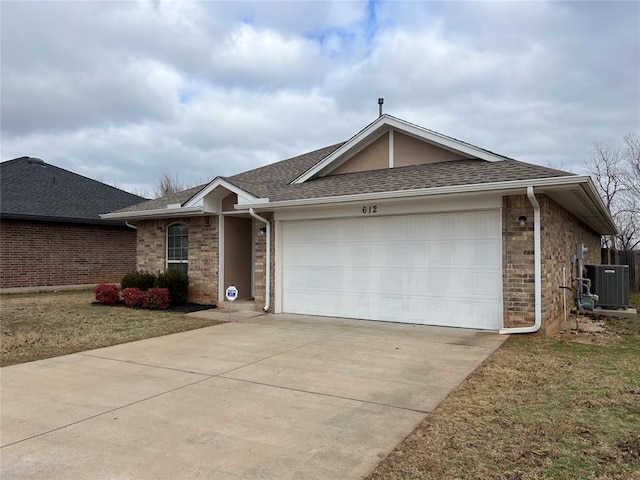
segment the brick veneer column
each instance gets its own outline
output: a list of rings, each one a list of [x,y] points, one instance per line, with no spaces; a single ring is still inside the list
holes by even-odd
[[[526,195],[503,197],[502,224],[503,246],[503,295],[504,327],[515,327],[532,325],[535,320],[534,285],[534,250],[533,209]],[[524,227],[519,227],[518,218],[523,215],[527,217],[527,221]]]
[[[542,332],[549,334],[556,330],[563,315],[562,267],[566,268],[567,282],[570,285],[571,273],[571,256],[575,253],[577,243],[583,243],[590,249],[584,263],[595,263],[599,262],[600,236],[562,207],[546,196],[538,194],[536,196],[540,204],[541,212],[542,282]],[[526,195],[503,197],[503,293],[504,323],[506,327],[529,326],[535,321],[535,278],[533,208]],[[518,219],[522,214],[528,218],[525,227],[518,226]],[[572,293],[567,291],[567,309],[573,306]]]
[[[260,233],[260,229],[264,227],[264,223],[254,220],[254,228],[255,236],[254,240],[255,250],[255,311],[262,311],[265,304],[265,289],[266,241],[266,235]],[[271,222],[271,266],[270,275],[271,279],[270,304],[270,311],[273,311],[275,298],[275,223],[273,220],[273,213],[260,213],[259,215]]]

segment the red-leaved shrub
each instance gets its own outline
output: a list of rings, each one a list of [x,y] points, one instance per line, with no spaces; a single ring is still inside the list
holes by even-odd
[[[140,289],[131,287],[122,290],[122,297],[123,301],[127,307],[135,307],[142,306],[144,302],[145,298],[145,294]]]
[[[100,303],[106,305],[113,305],[119,302],[119,287],[114,284],[101,283],[94,288],[95,299]]]
[[[167,309],[169,306],[169,290],[165,288],[151,288],[144,292],[144,297],[143,308],[154,309]]]

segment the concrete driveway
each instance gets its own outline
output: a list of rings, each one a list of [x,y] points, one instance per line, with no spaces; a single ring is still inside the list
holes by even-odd
[[[367,474],[506,338],[495,333],[460,329],[286,315],[259,316],[208,328],[45,360],[1,369],[1,479],[360,479]]]

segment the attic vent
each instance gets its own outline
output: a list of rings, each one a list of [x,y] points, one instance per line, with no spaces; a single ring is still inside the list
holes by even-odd
[[[45,163],[42,159],[33,157],[27,157],[29,158],[28,162],[31,164],[43,166],[43,167],[47,165]]]

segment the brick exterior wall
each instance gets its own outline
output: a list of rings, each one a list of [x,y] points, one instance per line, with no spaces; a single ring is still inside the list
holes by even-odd
[[[183,223],[189,226],[189,254],[188,258],[189,292],[189,301],[197,303],[214,304],[218,303],[218,270],[219,266],[218,237],[218,216],[200,216],[196,217],[186,217],[138,221],[138,244],[137,269],[157,273],[165,272],[166,266],[166,227],[175,223]]]
[[[551,334],[557,329],[563,317],[563,306],[562,271],[564,266],[568,285],[571,281],[571,256],[575,253],[576,243],[584,243],[589,250],[584,264],[599,263],[600,236],[555,202],[544,195],[536,195],[541,208],[542,290],[542,333]],[[531,326],[535,320],[534,210],[526,195],[503,197],[502,214],[503,260],[503,315],[505,327]],[[261,311],[264,305],[266,236],[258,234],[255,239],[255,309]],[[275,296],[274,286],[275,270],[275,229],[272,222],[271,237],[271,308],[273,311]],[[573,293],[567,290],[567,310],[573,307]],[[525,227],[520,227],[518,220],[521,215],[527,216]],[[256,221],[254,231],[258,232],[265,225]],[[260,213],[271,222],[274,214]]]
[[[547,334],[554,333],[563,317],[563,306],[562,271],[564,266],[568,285],[571,281],[571,257],[575,252],[577,243],[584,243],[589,250],[584,264],[597,263],[600,249],[600,236],[551,199],[543,195],[536,195],[541,209],[542,284],[542,332]],[[535,284],[533,208],[525,194],[521,196],[508,196],[503,198],[503,302],[505,327],[530,326],[535,320]],[[573,293],[567,290],[567,310],[573,306]],[[522,214],[528,218],[525,227],[519,227],[518,219]]]
[[[502,197],[503,277],[503,310],[505,327],[531,326],[535,320],[534,214],[533,209],[526,195]],[[542,278],[543,282],[542,297],[543,333],[551,333],[556,330],[563,315],[562,269],[565,268],[568,284],[571,278],[571,259],[577,243],[582,242],[590,249],[584,263],[599,263],[600,236],[559,205],[544,195],[536,195],[541,207]],[[218,303],[218,216],[208,216],[139,221],[138,226],[138,252],[137,269],[158,273],[165,270],[166,243],[166,227],[173,223],[186,223],[189,227],[189,253],[190,301],[202,303]],[[265,302],[265,280],[266,236],[259,233],[264,224],[254,219],[255,277],[255,309],[261,312]],[[270,307],[273,312],[275,297],[275,227],[272,213],[259,214],[272,222],[271,235],[271,290]],[[567,291],[567,309],[573,306],[572,292]],[[525,227],[519,227],[518,218],[522,215],[527,216]]]
[[[547,334],[555,332],[563,318],[563,289],[558,287],[563,284],[562,270],[565,266],[566,282],[570,286],[572,277],[571,256],[575,254],[577,243],[584,243],[588,250],[583,264],[600,264],[600,236],[554,201],[544,196],[540,202],[543,232],[542,239],[543,262],[542,273],[543,283],[542,296],[543,328]],[[566,291],[567,311],[574,306],[573,291]]]
[[[0,288],[55,286],[93,284],[102,282],[119,283],[124,275],[135,268],[136,260],[136,230],[127,227],[92,225],[3,219],[0,223]]]
[[[534,214],[533,209],[527,197],[523,196],[509,196],[503,197],[502,214],[502,236],[503,248],[502,252],[503,272],[503,319],[505,327],[518,327],[532,325],[535,320],[534,297],[534,231],[533,226]],[[528,217],[525,227],[520,227],[518,220],[521,215]]]
[[[264,223],[254,220],[254,231],[256,234],[254,239],[255,245],[255,310],[262,312],[265,304],[265,289],[266,241],[266,235],[260,233],[260,229],[264,227]],[[271,264],[270,277],[271,281],[270,302],[270,311],[274,310],[275,294],[275,225],[273,221],[273,213],[260,213],[260,216],[271,222]]]

